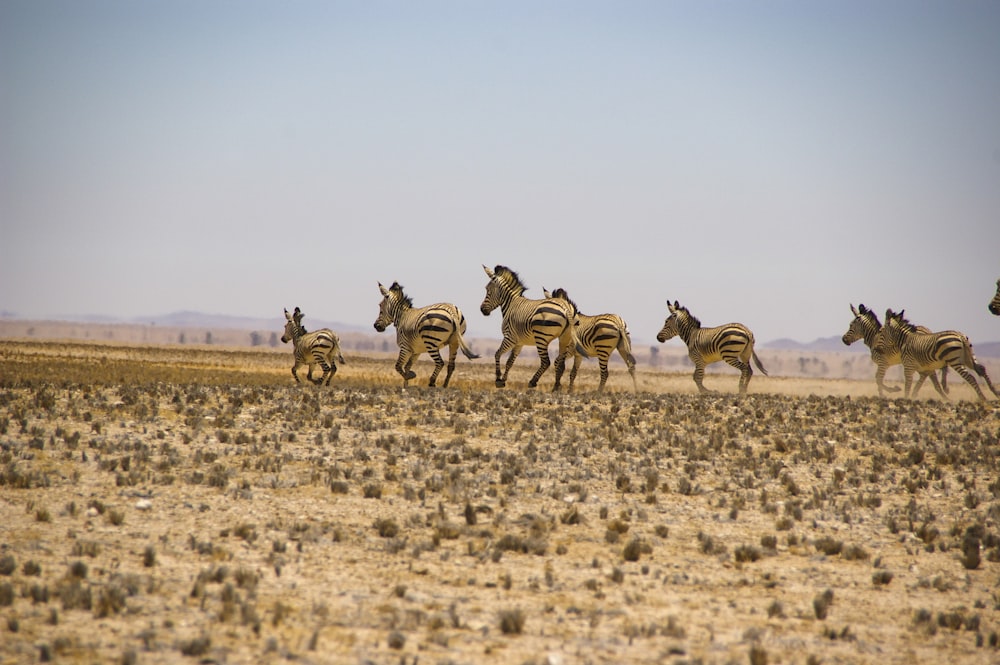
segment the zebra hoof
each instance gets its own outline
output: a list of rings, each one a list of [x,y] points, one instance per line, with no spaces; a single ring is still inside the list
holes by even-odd
[[[417,376],[415,372],[411,370],[406,373],[405,378],[407,380],[411,380],[415,378]]]
[[[506,381],[501,379],[496,379],[495,384],[497,388],[501,388],[505,387]]]

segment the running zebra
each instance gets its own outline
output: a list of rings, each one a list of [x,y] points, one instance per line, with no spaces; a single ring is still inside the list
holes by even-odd
[[[495,355],[496,387],[504,387],[510,370],[522,347],[527,344],[533,344],[537,350],[540,358],[540,366],[529,382],[529,387],[534,388],[551,363],[547,349],[553,340],[559,338],[559,352],[555,362],[555,382],[553,390],[558,392],[567,357],[578,345],[575,333],[575,311],[571,304],[562,299],[549,298],[543,300],[529,299],[522,296],[526,288],[515,271],[498,264],[493,271],[484,265],[483,268],[490,280],[486,286],[486,295],[480,309],[484,316],[489,316],[498,306],[503,314],[502,329],[504,338]],[[502,354],[511,351],[502,374],[500,366]]]
[[[900,392],[899,386],[886,386],[883,381],[888,368],[902,363],[900,349],[886,338],[883,327],[875,312],[862,304],[856,309],[852,303],[851,308],[854,318],[842,338],[844,345],[850,345],[862,338],[869,349],[872,361],[877,365],[876,380],[880,397],[884,397],[884,392]],[[941,379],[939,385],[936,374],[931,374],[930,378],[939,392],[948,393],[947,378],[947,366],[941,369]],[[920,333],[931,333],[931,330],[923,326],[917,326],[916,331]]]
[[[294,347],[294,362],[291,372],[296,381],[300,382],[296,369],[303,365],[308,365],[307,379],[317,385],[329,385],[330,381],[337,370],[335,359],[341,363],[346,363],[341,353],[339,337],[332,331],[325,328],[310,333],[303,327],[301,321],[304,315],[297,306],[291,315],[285,308],[286,325],[281,340],[284,344],[292,340]],[[314,365],[319,365],[323,370],[323,375],[315,382],[312,377]]]
[[[462,313],[457,306],[449,303],[441,303],[419,308],[414,308],[410,297],[406,296],[401,285],[395,281],[388,290],[379,282],[379,289],[383,297],[379,307],[379,314],[374,324],[376,330],[383,333],[389,325],[395,325],[397,330],[397,344],[400,350],[395,369],[403,378],[405,387],[417,374],[410,369],[421,353],[428,353],[436,364],[428,384],[433,387],[444,364],[440,351],[446,344],[451,349],[443,386],[447,387],[455,367],[458,348],[470,359],[478,358],[466,344],[462,336],[466,329],[466,322]]]
[[[1000,278],[997,281],[997,290],[993,298],[988,306],[989,311],[994,315],[1000,316]]]
[[[965,335],[956,331],[947,331],[932,333],[921,333],[905,318],[904,311],[895,314],[890,308],[886,313],[885,333],[890,342],[899,347],[904,371],[904,396],[909,398],[914,372],[920,375],[911,395],[915,398],[926,378],[933,375],[934,371],[948,365],[973,387],[982,402],[986,399],[978,383],[967,368],[971,369],[984,379],[995,396],[1000,396],[987,374],[984,366],[977,363],[971,343]],[[935,384],[942,399],[948,399],[947,395]]]
[[[577,312],[577,325],[576,334],[580,344],[586,351],[589,356],[597,356],[600,368],[600,382],[597,392],[603,392],[609,373],[608,364],[611,355],[617,349],[620,355],[625,362],[633,382],[634,389],[638,392],[635,374],[636,361],[631,351],[631,342],[626,323],[621,316],[609,313],[591,316],[580,313],[564,289],[558,288],[552,293],[542,288],[546,297],[559,298],[568,301]],[[574,349],[574,362],[570,375],[569,390],[572,391],[582,355]]]
[[[754,349],[754,335],[745,325],[734,323],[712,328],[701,328],[701,322],[675,300],[672,305],[668,300],[668,310],[670,314],[657,337],[658,342],[663,343],[677,335],[684,341],[688,348],[689,357],[695,365],[693,378],[701,393],[711,392],[703,386],[705,366],[722,360],[740,371],[739,394],[745,394],[753,372],[750,363],[751,358],[760,372],[767,377],[768,373],[762,365]]]

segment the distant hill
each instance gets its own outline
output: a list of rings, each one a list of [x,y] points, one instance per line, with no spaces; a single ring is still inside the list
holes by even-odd
[[[161,315],[138,317],[125,319],[99,315],[74,315],[51,317],[55,320],[84,323],[113,324],[150,325],[177,328],[222,329],[245,330],[283,330],[286,321],[283,316],[264,318],[247,317],[218,314],[209,314],[192,311],[179,311]],[[307,317],[305,321],[306,328],[312,330],[327,327],[339,332],[370,332],[367,327]]]
[[[758,345],[766,349],[811,352],[868,352],[867,348],[861,340],[850,346],[843,345],[841,337],[825,337],[806,343],[786,338],[774,340]]]

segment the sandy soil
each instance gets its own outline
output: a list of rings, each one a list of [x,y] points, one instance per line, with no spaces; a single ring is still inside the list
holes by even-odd
[[[575,394],[528,391],[533,364],[520,360],[506,389],[492,387],[492,360],[460,361],[451,388],[403,387],[387,357],[350,356],[327,389],[291,382],[289,352],[185,346],[147,346],[6,340],[0,351],[0,662],[459,663],[993,663],[1000,661],[1000,402],[975,403],[968,387],[955,385],[952,402],[940,402],[927,388],[919,401],[878,399],[871,381],[754,377],[748,397],[736,397],[734,375],[712,375],[705,382],[722,393],[699,397],[688,374],[642,370],[637,394],[619,365],[606,395],[595,395],[596,365],[584,365]],[[422,382],[430,366],[416,366]],[[552,387],[551,369],[540,386]]]

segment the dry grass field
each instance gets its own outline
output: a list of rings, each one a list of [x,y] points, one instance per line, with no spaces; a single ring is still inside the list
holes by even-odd
[[[708,375],[706,384],[720,393],[698,397],[689,374],[640,369],[640,393],[630,392],[621,364],[613,365],[609,393],[596,395],[597,363],[585,363],[573,394],[551,394],[552,369],[534,392],[524,388],[536,361],[520,359],[505,390],[494,389],[492,357],[459,363],[450,388],[403,387],[389,357],[350,355],[328,388],[292,383],[290,351],[0,339],[0,662],[119,663],[515,663],[556,664],[1000,663],[1000,402],[976,403],[968,387],[953,381],[954,402],[940,402],[927,385],[917,401],[877,399],[872,381],[753,377],[748,397],[737,398],[735,375]],[[429,363],[414,367],[425,383]]]

